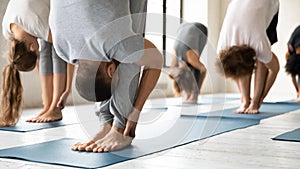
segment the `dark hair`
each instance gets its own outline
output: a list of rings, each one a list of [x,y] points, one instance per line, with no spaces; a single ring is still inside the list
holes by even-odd
[[[19,71],[30,71],[34,69],[36,65],[37,57],[36,53],[28,50],[26,46],[25,42],[15,41],[17,40],[12,40],[10,45],[10,49],[8,55],[8,59],[10,64],[5,67],[2,74],[2,81],[1,104],[1,114],[0,118],[2,126],[14,126],[18,121],[21,115],[21,109],[23,102],[23,89],[20,77]]]
[[[286,62],[285,68],[287,73],[293,75],[293,76],[298,75],[300,75],[300,54],[293,53],[293,55],[292,53],[288,59],[287,60],[287,64]]]
[[[110,98],[112,94],[111,93],[111,80],[108,76],[105,70],[106,70],[106,66],[102,66],[101,62],[94,62],[92,61],[88,63],[80,63],[78,68],[76,80],[76,88],[81,97],[89,101],[97,102],[106,100]],[[118,64],[118,62],[116,61],[112,61],[116,64]]]
[[[219,57],[220,60],[217,60],[216,64],[216,68],[218,72],[225,75],[225,77],[232,78],[234,79],[242,77],[246,75],[252,74],[255,67],[256,57],[255,59],[256,54],[255,50],[252,48],[246,45],[243,45],[239,46],[233,46],[225,49],[220,52]]]

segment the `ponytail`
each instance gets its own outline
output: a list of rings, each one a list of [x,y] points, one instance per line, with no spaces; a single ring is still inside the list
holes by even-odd
[[[14,126],[18,121],[21,115],[21,109],[23,101],[23,88],[21,82],[20,75],[19,71],[15,68],[14,64],[9,64],[11,65],[8,65],[4,68],[2,76],[3,76],[2,82],[1,107],[1,111],[2,113],[0,117],[1,117],[1,121],[2,125],[7,126]]]
[[[36,65],[37,56],[36,53],[28,50],[25,43],[14,40],[12,39],[9,52],[8,57],[10,64],[5,67],[3,71],[2,78],[2,84],[1,103],[0,126],[15,126],[18,121],[21,115],[21,110],[23,103],[23,89],[22,85],[19,71],[30,71],[34,69]]]

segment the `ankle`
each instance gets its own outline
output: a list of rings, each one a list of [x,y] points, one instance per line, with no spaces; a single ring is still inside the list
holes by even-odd
[[[112,126],[112,128],[113,130],[119,132],[117,133],[123,134],[124,132],[124,128],[119,128],[115,126]]]

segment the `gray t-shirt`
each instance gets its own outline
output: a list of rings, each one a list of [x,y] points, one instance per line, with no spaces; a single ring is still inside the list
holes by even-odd
[[[137,13],[140,8],[134,6],[141,6],[147,1],[145,0],[137,1],[139,0],[100,0],[52,0],[49,20],[52,33],[53,43],[58,55],[67,62],[74,63],[79,59],[97,61],[110,61],[113,59],[123,63],[132,63],[140,59],[143,53],[144,46],[142,34],[136,32],[140,32],[144,30],[144,23],[135,23],[138,22],[145,22],[144,15],[137,17],[130,16],[131,13]],[[133,25],[135,26],[133,30]]]
[[[186,52],[189,50],[196,50],[200,56],[206,44],[207,40],[207,34],[208,34],[206,26],[200,23],[194,23],[185,23],[180,26],[178,30],[177,37],[174,45],[174,49],[176,53],[177,58],[187,61],[186,56]]]

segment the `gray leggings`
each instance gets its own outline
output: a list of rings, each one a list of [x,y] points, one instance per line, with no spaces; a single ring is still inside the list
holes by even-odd
[[[39,67],[40,75],[50,75],[54,74],[65,73],[67,65],[66,62],[59,58],[54,49],[52,43],[47,42],[43,40],[39,40],[40,50],[40,54]]]

